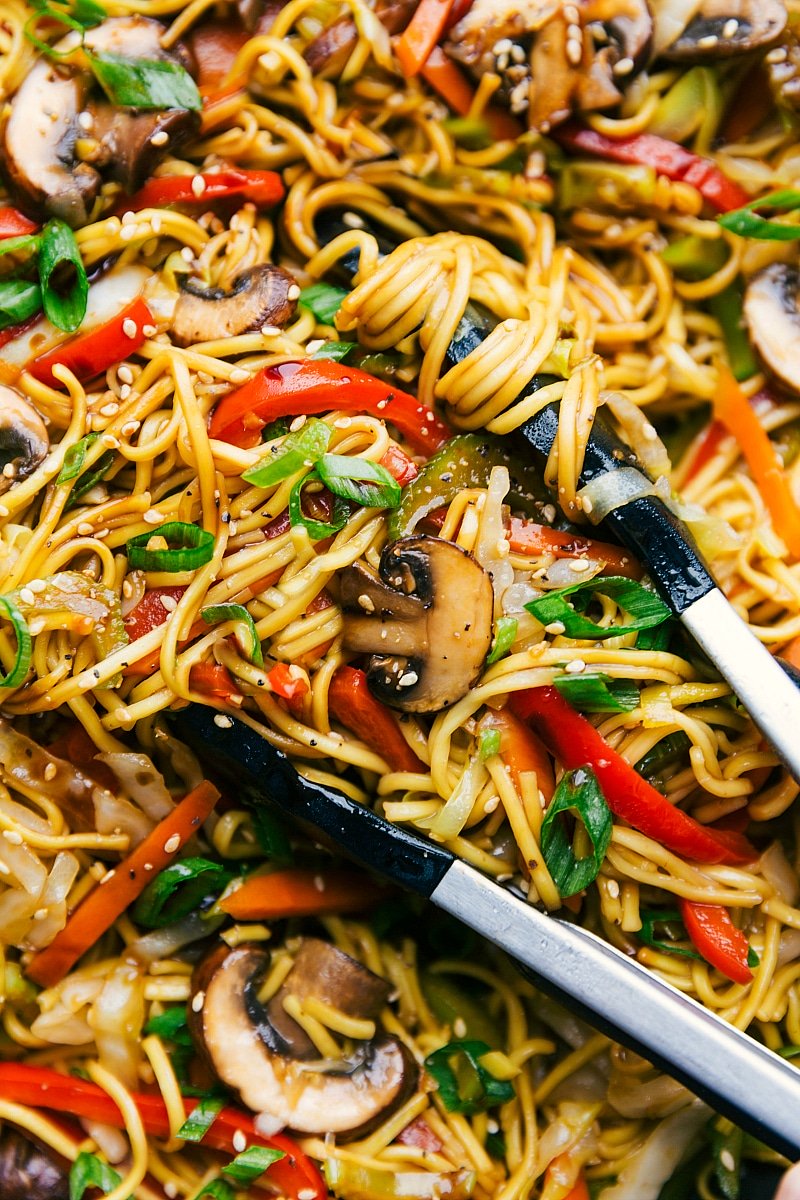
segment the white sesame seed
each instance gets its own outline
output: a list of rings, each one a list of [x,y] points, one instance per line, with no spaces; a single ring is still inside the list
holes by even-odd
[[[573,674],[578,674],[583,672],[586,668],[586,664],[584,660],[580,659],[574,659],[566,664],[565,668],[566,672]]]
[[[569,63],[576,66],[580,64],[582,57],[582,43],[576,39],[569,39],[566,43],[566,56]]]
[[[785,47],[779,46],[768,52],[766,56],[766,61],[771,64],[775,64],[783,62],[787,57],[787,51]]]
[[[133,381],[133,372],[130,366],[123,364],[117,368],[117,375],[122,383],[131,384]]]
[[[343,224],[349,228],[354,229],[364,228],[365,224],[364,220],[356,213],[349,211],[343,214],[341,219]]]
[[[146,862],[143,866],[144,870],[148,872],[152,871],[154,868],[154,864],[150,862]]]
[[[489,798],[484,805],[484,812],[488,814],[495,811],[498,807],[500,802],[499,797],[495,795]]]
[[[116,875],[116,871],[113,868],[105,873],[103,877],[99,881],[100,885],[103,885],[110,881]]]
[[[169,1200],[177,1200],[178,1194],[178,1189],[176,1184],[172,1180],[168,1180],[162,1184],[163,1190],[168,1199]]]
[[[3,836],[7,842],[13,845],[20,845],[23,841],[23,837],[18,831],[6,829],[7,830],[3,830]]]
[[[231,382],[238,383],[247,382],[250,378],[250,373],[242,368],[235,368],[231,372],[230,378]]]
[[[91,523],[84,521],[77,526],[77,531],[80,536],[85,537],[91,536],[93,532],[93,527]]]
[[[245,1134],[242,1130],[236,1130],[233,1135],[232,1140],[232,1147],[237,1153],[241,1153],[247,1148],[247,1142]]]
[[[559,621],[555,621],[545,626],[545,632],[554,635],[562,635],[565,631],[565,625]]]
[[[521,46],[516,44],[512,46],[510,53],[512,61],[517,64],[521,64],[525,62],[526,58],[525,49]]]
[[[136,337],[138,332],[138,327],[135,321],[130,318],[125,318],[122,324],[123,333],[127,337],[132,339]]]
[[[47,585],[44,579],[35,579],[30,581],[27,586],[29,590],[35,594],[39,594],[46,590]]]
[[[206,188],[206,184],[205,181],[201,175],[196,175],[192,178],[191,185],[191,189],[194,196],[198,198],[202,196]]]
[[[462,1017],[456,1017],[453,1024],[453,1032],[456,1038],[461,1039],[465,1037],[467,1032],[467,1028],[466,1023]]]
[[[288,300],[293,301],[297,300],[300,296],[301,292],[300,286],[294,283],[287,289],[287,296]]]
[[[159,234],[162,227],[162,216],[158,213],[154,213],[150,219],[151,228],[154,234]]]
[[[735,18],[730,18],[723,27],[722,32],[722,37],[727,40],[732,39],[735,35],[739,27],[739,21]]]
[[[4,505],[0,505],[0,518],[6,518],[9,514],[9,509]]]
[[[509,53],[513,47],[513,43],[510,38],[504,38],[497,41],[492,48],[492,53],[496,56],[501,55],[505,53]]]
[[[734,1157],[732,1153],[729,1149],[725,1148],[720,1153],[720,1163],[727,1171],[732,1172],[736,1169],[736,1165]]]
[[[131,384],[125,383],[121,386],[119,395],[121,400],[126,400],[130,396],[131,392]]]
[[[149,338],[155,336],[157,331],[157,327],[151,324],[146,324],[142,326],[142,332],[145,336]]]
[[[289,426],[290,432],[295,432],[302,428],[306,422],[307,418],[303,413],[292,420]]]
[[[576,559],[569,562],[569,569],[576,573],[583,573],[589,569],[591,564],[587,559]]]
[[[148,509],[143,515],[142,519],[148,524],[157,525],[163,523],[164,518],[158,509]]]
[[[268,337],[277,336],[280,332],[279,327],[267,324],[260,329],[263,336]],[[313,353],[324,344],[320,338],[315,344],[315,348],[312,350],[312,343],[308,343],[307,347],[308,353]]]
[[[314,876],[313,884],[316,891],[321,893],[325,891],[326,887],[325,880],[323,876],[318,874]]]
[[[109,402],[98,410],[102,416],[111,417],[115,416],[119,409],[119,405],[114,402]]]
[[[57,775],[58,769],[55,763],[51,762],[46,764],[43,775],[45,780],[49,782],[53,780]]]
[[[205,999],[205,992],[201,990],[196,993],[192,999],[191,1006],[193,1012],[198,1013],[202,1010]]]
[[[121,221],[122,226],[128,226],[136,223],[136,215],[131,209],[122,214]]]
[[[214,718],[214,723],[220,728],[226,729],[233,727],[233,722],[231,718],[224,714],[216,714]]]
[[[164,609],[169,612],[173,612],[177,607],[177,601],[174,597],[167,595],[160,596],[160,601]]]
[[[35,602],[35,595],[29,588],[23,587],[20,591],[20,598],[26,605],[33,605]]]
[[[34,911],[33,916],[33,921],[43,921],[48,915],[49,911],[47,907],[42,907]]]
[[[697,44],[698,48],[703,49],[711,49],[715,47],[719,40],[718,35],[711,34],[698,39]]]
[[[403,687],[408,687],[412,686],[418,682],[418,674],[412,670],[401,675],[398,681],[398,686]]]
[[[317,1200],[318,1196],[318,1192],[314,1189],[310,1188],[302,1189],[298,1192],[298,1200]]]
[[[140,427],[141,422],[134,420],[125,423],[121,428],[121,432],[124,437],[131,437],[137,432]]]
[[[150,141],[151,145],[158,146],[162,146],[167,144],[169,140],[169,133],[165,130],[159,130],[151,136]]]
[[[78,116],[77,120],[80,127],[83,131],[90,131],[94,125],[94,117],[89,111],[82,111]]]
[[[176,833],[167,839],[163,847],[165,853],[172,854],[178,850],[181,844],[181,840],[180,835]]]
[[[613,74],[616,76],[623,76],[631,73],[635,66],[633,59],[629,57],[623,57],[613,66]]]
[[[607,887],[608,894],[615,899],[619,897],[620,891],[619,883],[615,880],[608,880]]]

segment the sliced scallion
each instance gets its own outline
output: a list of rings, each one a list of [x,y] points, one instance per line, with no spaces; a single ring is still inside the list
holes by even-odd
[[[305,484],[314,481],[321,482],[316,470],[297,481],[291,492],[288,506],[291,525],[304,527],[312,540],[322,540],[338,532],[348,522],[349,510],[347,504],[337,496],[334,495],[333,518],[331,522],[318,521],[307,516],[303,510],[302,495]]]
[[[555,677],[553,681],[559,691],[574,709],[579,711],[595,713],[608,712],[628,712],[636,708],[639,702],[639,692],[635,685],[625,680],[614,680],[605,674],[592,672],[566,673]]]
[[[131,568],[149,571],[162,571],[172,573],[199,568],[209,562],[213,556],[215,539],[212,534],[193,524],[173,521],[134,537],[127,542],[126,551]],[[161,539],[167,543],[166,547],[150,546],[154,539]]]
[[[518,629],[518,622],[516,618],[510,617],[499,617],[495,623],[494,638],[491,648],[486,660],[486,665],[491,665],[503,658],[510,650],[516,638]]]
[[[70,447],[65,454],[62,468],[56,480],[58,486],[78,477],[82,471],[88,449],[101,436],[96,431],[86,435]]]
[[[326,452],[333,431],[324,421],[311,417],[299,429],[287,434],[280,446],[276,446],[258,463],[243,473],[242,477],[245,482],[264,488],[273,486],[304,468],[313,467]]]
[[[60,329],[70,332],[79,327],[86,313],[88,290],[88,281],[79,249],[73,232],[63,221],[55,219],[48,222],[41,233],[38,263],[40,282],[44,311],[49,320]]]
[[[299,299],[299,303],[310,311],[318,322],[325,325],[332,325],[335,317],[343,301],[348,294],[346,290],[336,286],[321,282],[302,289]]]
[[[193,1110],[179,1130],[177,1136],[182,1139],[193,1142],[200,1142],[211,1126],[225,1103],[223,1098],[214,1096],[205,1096]]]
[[[42,296],[39,284],[23,280],[9,279],[0,282],[0,329],[4,329],[27,320],[39,312],[42,306]]]
[[[567,897],[583,890],[595,879],[600,870],[611,839],[613,822],[610,810],[593,772],[587,766],[564,774],[549,806],[541,828],[541,846],[547,868],[562,897]],[[590,854],[578,860],[566,830],[563,817],[568,812],[579,819],[586,831],[592,847]]]
[[[6,620],[12,625],[16,642],[16,651],[15,660],[9,672],[4,676],[0,677],[0,688],[15,688],[24,682],[30,666],[32,651],[32,639],[27,623],[16,603],[10,596],[0,597],[0,617]]]
[[[201,609],[201,617],[207,624],[211,625],[230,620],[236,622],[234,636],[242,651],[254,665],[261,667],[264,662],[262,648],[252,616],[242,604],[217,604]]]
[[[242,1185],[249,1184],[265,1172],[272,1164],[285,1156],[283,1151],[263,1146],[251,1146],[238,1154],[232,1162],[222,1168],[222,1173]]]
[[[638,582],[622,576],[606,576],[582,582],[551,592],[526,604],[526,608],[545,626],[557,623],[563,625],[565,634],[571,638],[596,640],[651,628],[660,625],[670,617],[670,611],[657,595]],[[604,627],[584,616],[580,610],[587,606],[594,593],[613,599],[624,612],[633,619],[624,624]],[[572,603],[567,597],[575,597]]]
[[[402,493],[401,486],[381,464],[362,458],[331,454],[324,454],[317,464],[317,473],[329,490],[342,499],[367,507],[393,509],[399,505]]]

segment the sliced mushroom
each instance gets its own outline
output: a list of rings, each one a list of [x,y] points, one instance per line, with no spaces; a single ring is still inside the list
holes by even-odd
[[[358,28],[351,17],[342,17],[330,23],[305,48],[303,56],[314,74],[328,77],[336,75],[342,70],[357,44],[359,36]],[[416,9],[418,0],[378,0],[375,9],[375,14],[390,35],[400,33],[405,27]]]
[[[0,1197],[4,1200],[68,1200],[70,1193],[68,1164],[49,1148],[44,1148],[7,1125],[0,1134]]]
[[[455,544],[435,537],[415,536],[401,539],[383,549],[378,574],[359,562],[344,570],[340,577],[340,602],[344,615],[344,645],[352,651],[371,655],[367,668],[368,683],[374,695],[389,706],[409,712],[437,712],[462,698],[479,676],[492,640],[493,591],[490,577],[471,556]]]
[[[797,307],[800,294],[800,271],[785,264],[773,264],[760,272],[751,279],[745,291],[744,314],[752,343],[769,371],[795,392],[800,394],[800,312]]]
[[[257,995],[269,964],[269,954],[258,946],[222,947],[201,964],[195,973],[189,1025],[196,1044],[219,1079],[238,1094],[246,1106],[300,1133],[352,1135],[366,1131],[406,1098],[416,1084],[417,1071],[404,1046],[397,1039],[378,1036],[360,1044],[346,1062],[312,1064],[320,1055],[300,1026],[283,1009],[283,999],[293,994],[301,1003],[313,996],[351,1016],[372,1021],[386,1000],[388,989],[384,982],[338,949],[315,939],[305,939],[291,971],[278,993],[266,1007]]]
[[[577,0],[572,6],[553,0],[528,0],[522,3],[499,3],[495,0],[476,0],[465,17],[453,28],[445,48],[448,54],[480,76],[488,71],[499,74],[503,82],[500,92],[515,113],[528,112],[528,126],[545,132],[568,117],[573,108],[589,111],[611,107],[621,101],[621,87],[645,64],[651,44],[652,22],[647,0]]]
[[[161,157],[199,129],[200,114],[181,109],[152,112],[117,109],[101,98],[92,98],[93,81],[89,72],[72,66],[67,59],[57,64],[41,59],[23,82],[12,101],[4,139],[4,161],[9,180],[20,200],[77,226],[86,223],[104,178],[119,180],[128,192],[139,186]],[[138,15],[109,19],[86,34],[85,43],[90,49],[109,52],[131,59],[181,61],[182,49],[164,50],[160,43],[165,29],[159,22]],[[57,44],[60,51],[78,48],[74,33]],[[156,135],[167,133],[167,141]]]
[[[783,0],[704,0],[678,37],[661,53],[669,61],[690,62],[727,58],[742,53],[769,48],[779,40],[787,23],[787,10]],[[661,0],[661,5],[670,4],[673,0]]]
[[[44,422],[36,410],[17,392],[9,387],[0,385],[0,495],[8,490],[14,483],[27,477],[40,465],[49,452],[49,436]]]
[[[173,315],[172,326],[173,338],[180,347],[224,337],[233,337],[259,329],[266,325],[281,327],[288,323],[295,311],[299,289],[291,273],[271,264],[262,264],[237,275],[229,292],[219,288],[205,288],[193,280],[184,281]]]

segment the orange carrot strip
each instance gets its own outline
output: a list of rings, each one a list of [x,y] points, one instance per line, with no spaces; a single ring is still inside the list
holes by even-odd
[[[425,64],[445,29],[453,4],[453,0],[420,0],[413,17],[403,33],[395,42],[394,49],[406,77],[410,78],[418,74]]]
[[[372,695],[369,689],[366,674],[361,670],[342,665],[336,672],[331,683],[328,696],[330,712],[334,719],[351,731],[386,761],[393,770],[416,773],[426,769],[404,738],[394,714]]]
[[[447,57],[441,47],[435,46],[421,70],[421,74],[431,88],[439,94],[454,112],[463,116],[469,114],[474,98],[474,91],[471,84],[458,66]],[[507,112],[499,108],[488,107],[483,114],[491,134],[495,140],[517,139],[522,133],[522,129],[518,122]]]
[[[384,897],[386,893],[366,876],[354,870],[332,870],[321,872],[306,869],[292,868],[265,875],[253,876],[219,902],[219,907],[236,920],[268,920],[333,913],[346,913],[362,911]]]
[[[521,788],[520,776],[524,773],[535,772],[538,787],[548,802],[556,789],[551,757],[541,739],[521,720],[506,708],[487,712],[481,719],[480,728],[499,731],[501,738],[499,753],[506,763],[518,792]]]
[[[743,456],[769,512],[775,529],[795,558],[800,557],[800,510],[792,494],[788,479],[776,450],[744,393],[728,368],[721,366],[714,401],[714,414],[736,438]]]
[[[156,826],[130,855],[119,863],[70,915],[65,926],[48,947],[34,955],[26,970],[29,977],[42,987],[52,987],[63,979],[77,961],[110,927],[143,890],[151,879],[171,862],[212,812],[219,798],[219,792],[210,782],[204,781],[184,797],[170,814]]]
[[[622,547],[567,532],[553,529],[522,518],[512,517],[508,534],[511,552],[530,555],[551,554],[558,558],[590,557],[604,562],[606,570],[616,575],[622,575],[638,580],[642,574],[641,567],[630,551]]]

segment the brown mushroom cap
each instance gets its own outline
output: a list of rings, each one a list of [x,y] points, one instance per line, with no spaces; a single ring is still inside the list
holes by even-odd
[[[236,277],[229,292],[218,288],[203,288],[192,280],[184,282],[173,314],[172,325],[173,339],[180,347],[224,337],[233,337],[259,329],[266,325],[282,327],[293,317],[296,307],[296,296],[299,292],[296,282],[289,272],[271,264],[262,264],[245,271]]]
[[[384,1002],[388,991],[385,983],[343,952],[316,939],[306,939],[283,986],[267,1007],[258,1000],[258,989],[269,964],[269,954],[259,947],[244,945],[231,950],[223,946],[197,967],[193,981],[193,1000],[189,1007],[189,1025],[194,1041],[219,1079],[238,1094],[245,1105],[300,1133],[333,1133],[350,1136],[367,1130],[406,1098],[416,1084],[417,1070],[404,1046],[395,1038],[377,1037],[362,1044],[346,1062],[315,1070],[309,1062],[320,1057],[303,1030],[282,1009],[283,998],[294,994],[301,1001],[313,995],[349,1015],[372,1019]],[[281,1020],[275,1023],[279,1007]]]
[[[72,67],[68,60],[58,64],[41,59],[22,83],[12,101],[4,139],[4,161],[9,180],[20,199],[75,226],[85,225],[102,183],[102,176],[119,181],[128,192],[136,189],[168,149],[172,152],[181,141],[199,131],[201,114],[178,108],[156,112],[116,108],[103,99],[91,99],[93,81],[88,71]],[[179,46],[167,51],[160,46],[165,27],[150,18],[134,15],[109,19],[86,33],[85,44],[91,50],[108,52],[130,59],[181,61],[184,54]],[[78,47],[74,33],[58,42],[59,51]],[[166,143],[153,145],[153,136],[163,132],[169,135]],[[83,159],[77,160],[77,139],[81,140]],[[85,111],[87,119],[79,124],[79,115]]]
[[[720,59],[756,50],[763,50],[775,44],[780,38],[788,19],[786,7],[782,0],[703,0],[700,9],[678,37],[662,53],[662,57],[675,62],[691,62]]]
[[[70,1192],[68,1164],[49,1148],[45,1149],[13,1128],[5,1126],[0,1134],[0,1197],[4,1200],[68,1200]]]
[[[387,705],[409,712],[437,712],[462,698],[479,676],[492,640],[493,592],[490,577],[470,555],[453,543],[435,537],[413,536],[397,540],[383,550],[378,574],[359,562],[345,569],[340,576],[340,600],[344,616],[344,645],[354,652],[371,654],[366,673],[371,691]]]
[[[796,393],[800,395],[800,312],[797,307],[800,296],[800,271],[785,264],[774,264],[757,273],[749,282],[745,292],[743,309],[751,340],[768,371]]]
[[[0,494],[4,493],[15,483],[29,476],[45,458],[49,451],[49,438],[44,422],[36,410],[17,391],[0,384]]]

